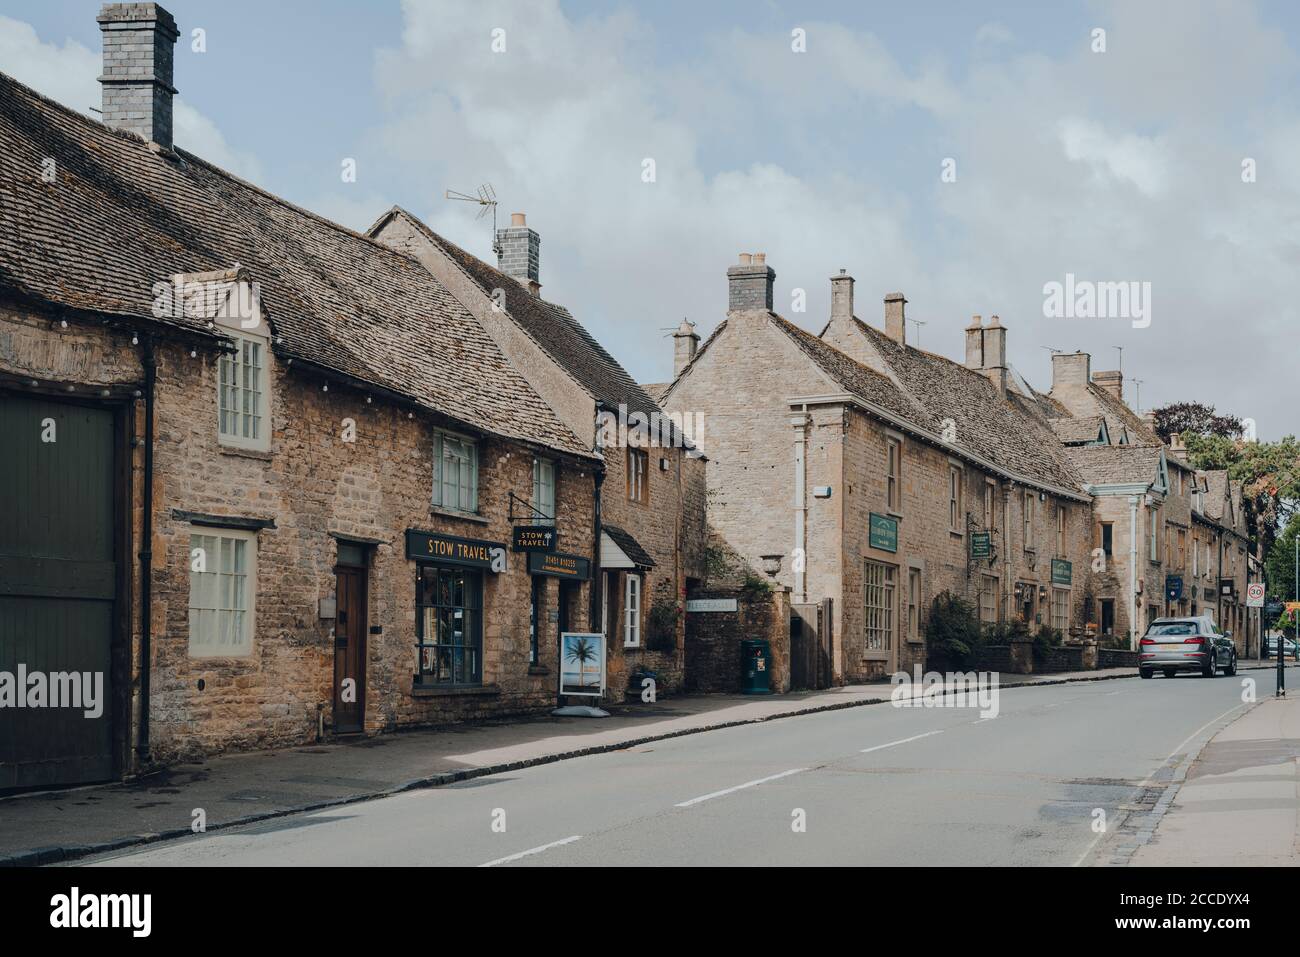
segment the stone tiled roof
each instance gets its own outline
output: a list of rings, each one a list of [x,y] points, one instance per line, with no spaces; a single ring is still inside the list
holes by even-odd
[[[824,341],[774,313],[769,313],[775,327],[791,338],[805,354],[835,382],[850,393],[885,410],[906,423],[932,433],[940,431],[941,423],[924,408],[908,400],[888,377],[863,365]]]
[[[1220,522],[1224,516],[1225,501],[1228,495],[1229,483],[1227,470],[1202,470],[1197,473],[1205,478],[1206,486],[1205,504],[1204,515]]]
[[[532,339],[578,382],[595,399],[615,410],[621,405],[648,416],[661,411],[657,403],[564,307],[531,294],[521,283],[441,236],[413,215],[396,207],[392,212],[402,215],[462,268],[487,296],[491,297],[495,289],[504,289],[506,310]]]
[[[1080,418],[1064,417],[1053,418],[1049,420],[1049,424],[1055,434],[1062,443],[1068,445],[1079,445],[1097,441],[1104,423],[1104,417],[1100,416],[1078,417]]]
[[[415,260],[265,192],[181,149],[171,156],[157,154],[137,136],[112,129],[52,102],[5,75],[0,78],[0,288],[64,306],[154,322],[152,285],[179,273],[202,273],[242,266],[259,285],[263,312],[276,337],[275,354],[397,393],[457,424],[582,455],[591,454],[507,361],[470,313]],[[44,159],[55,162],[55,182],[41,181]],[[165,321],[207,329],[201,317]]]
[[[644,568],[656,568],[656,563],[649,554],[631,534],[618,527],[602,523],[602,529],[633,563]]]
[[[672,385],[671,381],[661,383],[643,383],[642,387],[652,399],[661,404]]]
[[[1065,455],[1047,420],[1025,407],[1027,402],[1036,402],[1036,398],[1018,398],[1009,393],[1004,397],[986,376],[944,357],[913,347],[901,345],[879,330],[855,318],[855,323],[902,389],[934,422],[951,419],[956,431],[956,445],[1019,476],[1075,492],[1081,488],[1081,478]]]
[[[1091,446],[1066,447],[1065,454],[1087,483],[1091,485],[1122,484],[1149,484],[1158,480],[1161,449],[1159,445]]]

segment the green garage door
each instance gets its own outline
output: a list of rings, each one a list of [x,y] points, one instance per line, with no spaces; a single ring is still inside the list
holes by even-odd
[[[27,702],[37,686],[31,676],[42,675],[47,687],[46,707],[0,707],[0,789],[100,781],[113,777],[112,692],[110,686],[116,570],[114,562],[114,418],[110,410],[0,393],[0,682],[28,675],[27,688],[16,688]],[[79,683],[81,707],[51,707],[50,686],[58,687],[62,696],[72,697]],[[100,683],[97,703],[92,701],[96,679]],[[98,707],[97,718],[85,713]]]

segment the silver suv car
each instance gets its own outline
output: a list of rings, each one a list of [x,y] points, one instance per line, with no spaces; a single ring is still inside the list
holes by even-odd
[[[1181,618],[1159,618],[1152,622],[1139,642],[1139,674],[1143,679],[1151,678],[1155,670],[1161,670],[1166,677],[1174,677],[1178,671],[1198,671],[1203,677],[1214,677],[1220,669],[1229,677],[1237,673],[1237,655],[1230,633],[1221,632],[1209,616]]]

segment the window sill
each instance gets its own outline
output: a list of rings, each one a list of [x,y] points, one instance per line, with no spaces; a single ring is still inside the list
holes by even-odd
[[[891,653],[887,651],[866,651],[862,658],[862,662],[888,661]]]
[[[495,696],[500,694],[500,688],[495,685],[423,685],[414,681],[411,693],[413,697],[442,697]]]
[[[219,453],[262,461],[273,461],[273,455],[269,449],[260,449],[228,444],[219,440]]]
[[[549,668],[543,665],[537,664],[531,664],[528,669],[528,674],[531,676],[543,676],[548,675],[551,673]]]
[[[914,646],[923,646],[926,640],[922,637],[910,637],[906,639],[906,644]]]
[[[435,506],[430,506],[430,515],[460,520],[477,524],[489,525],[491,520],[477,513],[464,512],[442,508]]]

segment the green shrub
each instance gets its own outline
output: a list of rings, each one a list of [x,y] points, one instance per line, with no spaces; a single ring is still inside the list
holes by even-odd
[[[1050,649],[1061,646],[1063,639],[1063,635],[1058,629],[1044,624],[1038,631],[1033,640],[1033,653],[1036,658],[1042,657]]]
[[[1005,645],[1015,641],[1029,640],[1031,636],[1028,626],[1022,619],[1017,617],[1007,621],[985,626],[984,643],[992,645]]]
[[[926,632],[929,656],[956,665],[963,665],[977,653],[982,640],[980,624],[974,605],[946,591],[935,597],[930,610]]]
[[[659,652],[672,652],[676,650],[676,630],[681,611],[674,602],[658,602],[651,607],[646,617],[647,650]]]

